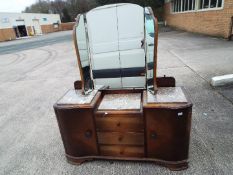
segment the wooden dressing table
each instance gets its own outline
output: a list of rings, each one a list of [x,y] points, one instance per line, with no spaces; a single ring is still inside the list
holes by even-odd
[[[65,95],[55,103],[54,108],[65,150],[65,154],[68,162],[77,165],[89,160],[100,159],[150,161],[167,167],[172,170],[180,170],[188,168],[188,158],[192,109],[192,105],[182,87],[175,87],[175,79],[172,77],[156,77],[157,55],[158,23],[151,9],[129,4],[119,5],[117,4],[105,9],[116,8],[123,13],[125,9],[140,11],[148,20],[152,20],[154,27],[154,34],[149,33],[146,28],[142,28],[147,36],[144,40],[145,55],[140,57],[146,64],[144,66],[145,74],[134,73],[140,68],[135,68],[131,62],[127,62],[128,69],[112,69],[106,69],[108,66],[104,61],[102,67],[106,64],[106,68],[103,70],[92,70],[100,65],[95,60],[94,43],[93,34],[89,36],[90,32],[96,32],[86,27],[91,27],[92,18],[97,18],[105,8],[91,10],[87,15],[78,16],[76,25],[74,28],[74,39],[81,78],[81,81],[74,82],[74,88],[65,93]],[[139,49],[131,52],[132,48],[126,52],[129,58],[136,53],[139,53]],[[134,87],[126,87],[135,76]],[[148,43],[150,41],[150,34],[153,39],[153,45]],[[120,60],[126,58],[120,55]],[[98,52],[98,59],[102,58]],[[85,34],[79,33],[82,29]],[[103,83],[100,87],[98,82]],[[109,57],[113,52],[109,52]],[[145,81],[140,81],[144,78]]]
[[[94,92],[88,96],[83,96],[79,90],[71,90],[57,102],[54,106],[68,161],[72,163],[79,164],[85,161],[95,159],[113,159],[153,161],[174,170],[179,170],[187,168],[187,165],[191,120],[192,103],[188,102],[181,88],[169,87],[161,88],[157,92],[163,91],[159,95],[151,97],[146,90],[120,90],[116,91],[112,90],[98,91]],[[165,100],[166,96],[170,101]]]

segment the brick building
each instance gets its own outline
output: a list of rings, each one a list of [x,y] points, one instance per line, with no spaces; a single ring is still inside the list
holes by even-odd
[[[192,32],[227,38],[232,34],[233,4],[233,0],[165,0],[164,15],[164,19],[167,25],[180,29]]]
[[[61,24],[60,15],[56,14],[48,14],[28,13],[0,13],[0,41],[12,40],[12,39],[29,36],[30,35],[39,35],[44,33],[48,33],[53,32],[61,30],[60,29]]]

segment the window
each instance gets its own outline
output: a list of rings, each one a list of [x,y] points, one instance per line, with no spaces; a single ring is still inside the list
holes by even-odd
[[[221,8],[222,6],[222,0],[200,0],[199,7],[199,9],[206,9],[217,8]]]
[[[197,0],[173,0],[173,12],[182,12],[195,10],[195,1]]]
[[[47,21],[47,18],[43,18],[43,21]]]
[[[176,13],[176,12],[180,12],[195,11],[209,9],[215,9],[222,8],[223,6],[223,0],[173,0],[172,3],[172,11]]]

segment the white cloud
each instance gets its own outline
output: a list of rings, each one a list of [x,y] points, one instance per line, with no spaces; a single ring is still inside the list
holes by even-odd
[[[35,2],[37,1],[35,0],[0,0],[0,12],[22,12],[25,8],[25,7],[29,6]]]

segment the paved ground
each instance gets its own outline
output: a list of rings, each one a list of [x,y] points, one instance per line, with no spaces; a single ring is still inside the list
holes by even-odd
[[[40,44],[29,50],[23,50],[29,48],[30,40],[11,42],[7,42],[8,48],[16,48],[17,52],[10,53],[12,49],[7,49],[7,53],[0,48],[0,168],[0,174],[6,175],[7,174],[51,174],[110,175],[126,174],[133,175],[180,174],[196,174],[200,175],[207,174],[216,174],[227,175],[233,174],[233,87],[220,88],[215,89],[210,86],[210,78],[213,76],[232,73],[233,69],[233,42],[191,34],[183,32],[171,31],[172,32],[161,33],[159,40],[159,76],[164,74],[175,76],[178,86],[184,86],[188,92],[194,105],[193,110],[193,117],[190,150],[190,169],[180,172],[172,172],[162,167],[157,166],[151,163],[131,162],[116,161],[112,162],[108,161],[95,161],[83,164],[82,166],[74,166],[67,163],[64,156],[64,151],[52,106],[55,101],[66,91],[73,86],[73,81],[79,79],[75,55],[70,37],[71,33],[67,32],[48,35],[36,39]],[[65,42],[61,42],[61,39],[57,45],[45,39],[47,37],[56,40],[55,36],[64,37]],[[21,44],[18,48],[14,45],[27,42],[26,48]],[[42,47],[37,47],[43,45],[40,43],[50,43]],[[0,47],[7,46],[1,43]]]
[[[5,54],[12,53],[16,53],[20,51],[28,49],[32,49],[44,46],[62,42],[71,41],[72,37],[70,31],[67,31],[63,32],[58,32],[52,33],[45,35],[40,36],[32,37],[29,39],[19,39],[6,42],[0,42],[0,55]]]

